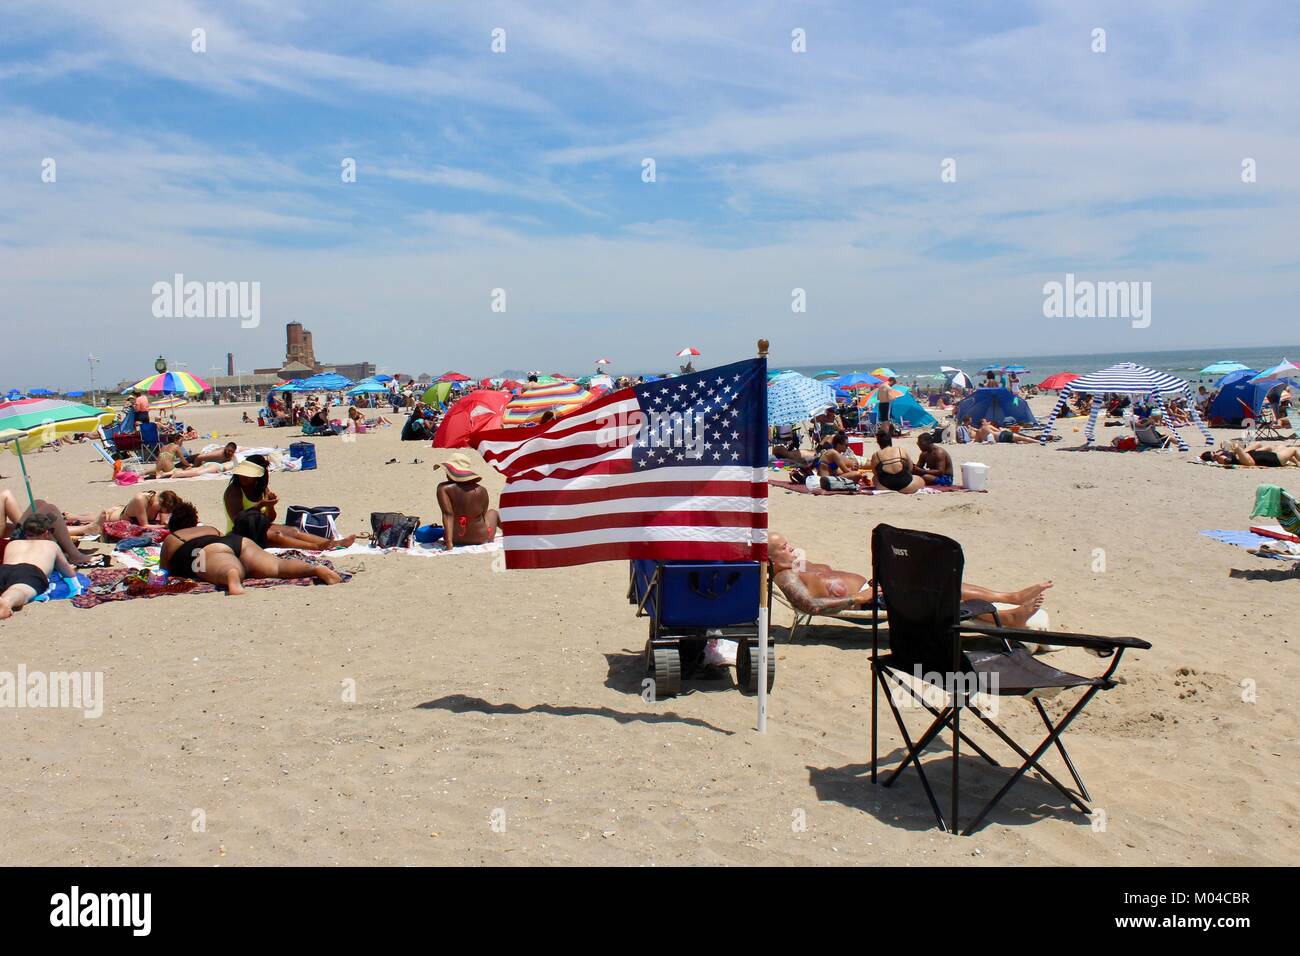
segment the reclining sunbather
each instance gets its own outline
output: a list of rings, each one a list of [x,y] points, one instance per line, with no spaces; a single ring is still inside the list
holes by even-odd
[[[981,424],[975,435],[975,441],[982,443],[1021,443],[1035,445],[1039,444],[1039,440],[1018,433],[1009,428],[1001,428],[986,418],[981,420]]]
[[[287,525],[274,523],[275,513],[274,505],[267,509],[249,508],[237,515],[233,523],[233,532],[251,540],[261,547],[312,550],[330,550],[350,547],[358,536],[354,534],[337,539],[318,536]]]
[[[68,562],[76,566],[82,566],[94,560],[92,556],[79,550],[69,531],[61,510],[44,499],[36,499],[34,508],[23,509],[18,500],[9,489],[0,489],[0,537],[21,539],[23,532],[23,522],[33,514],[49,515],[53,520],[52,535]]]
[[[75,538],[93,534],[101,534],[107,522],[125,520],[139,526],[165,524],[174,509],[182,500],[175,492],[168,490],[161,492],[150,490],[135,493],[126,505],[107,508],[97,514],[64,515],[70,535]]]
[[[768,536],[768,551],[775,573],[775,582],[796,610],[810,614],[830,614],[851,608],[869,606],[872,600],[872,590],[869,579],[861,574],[833,569],[824,564],[814,564],[803,560],[783,535],[771,531]],[[1012,592],[995,591],[963,581],[961,599],[1013,605],[1011,609],[999,612],[999,622],[1006,626],[1022,627],[1042,605],[1044,592],[1053,585],[1049,581]],[[991,615],[981,615],[978,619],[993,622]]]
[[[5,548],[3,565],[0,565],[0,620],[6,619],[49,588],[49,574],[56,570],[68,578],[77,573],[53,539],[54,517],[48,514],[31,514],[22,522],[22,539],[8,542]]]
[[[247,578],[269,578],[288,579],[312,577],[328,585],[340,583],[342,578],[330,568],[298,560],[283,559],[269,553],[252,541],[236,534],[221,535],[216,528],[199,525],[197,511],[189,503],[181,503],[168,521],[171,534],[163,541],[159,564],[172,575],[200,580],[226,588],[228,595],[243,594],[242,582]]]
[[[1202,461],[1213,462],[1226,466],[1265,467],[1283,467],[1289,465],[1300,465],[1300,448],[1284,446],[1271,446],[1264,442],[1256,441],[1244,447],[1239,441],[1232,441],[1227,447],[1204,452],[1200,457]]]

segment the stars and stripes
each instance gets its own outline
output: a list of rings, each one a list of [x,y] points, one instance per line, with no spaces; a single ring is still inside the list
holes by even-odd
[[[507,568],[563,567],[596,561],[638,558],[669,560],[766,560],[766,359],[754,359],[684,376],[621,389],[539,429],[508,429],[479,434],[473,441],[485,460],[508,478],[500,503]]]

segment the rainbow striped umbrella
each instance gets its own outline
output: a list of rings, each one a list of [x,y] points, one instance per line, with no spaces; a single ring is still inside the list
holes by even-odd
[[[9,446],[18,455],[30,503],[34,506],[34,500],[21,452],[38,448],[60,436],[80,432],[91,432],[101,425],[112,423],[116,415],[114,411],[83,404],[54,399],[30,398],[0,402],[0,445]]]
[[[205,381],[187,372],[173,372],[169,371],[151,376],[135,384],[127,391],[142,391],[149,395],[178,394],[196,395],[209,390],[211,386]]]
[[[549,411],[558,417],[579,408],[594,397],[591,392],[574,382],[559,382],[551,384],[538,385],[525,389],[513,398],[505,408],[502,422],[506,426],[515,426],[538,422]]]

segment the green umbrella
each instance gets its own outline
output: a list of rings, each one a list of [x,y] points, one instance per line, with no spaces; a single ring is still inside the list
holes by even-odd
[[[436,404],[441,405],[445,403],[452,390],[453,383],[449,381],[440,381],[427,388],[420,399],[426,404]]]

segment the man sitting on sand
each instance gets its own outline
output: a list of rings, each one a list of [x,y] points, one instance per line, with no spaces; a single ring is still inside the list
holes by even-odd
[[[835,570],[826,565],[806,562],[782,534],[771,532],[768,536],[768,551],[775,573],[775,582],[798,612],[812,614],[831,614],[842,610],[871,606],[872,590],[868,577],[852,572]],[[1044,592],[1053,585],[1049,581],[1012,592],[999,592],[962,581],[961,601],[979,600],[994,603],[1012,605],[1012,609],[999,611],[999,622],[1005,626],[1022,627],[1042,605]],[[992,615],[982,615],[977,619],[993,622]]]
[[[919,457],[913,472],[922,477],[926,485],[945,487],[953,485],[953,463],[947,451],[935,442],[931,433],[922,433],[918,438]]]
[[[448,550],[459,545],[483,544],[493,541],[500,523],[499,512],[489,507],[490,499],[487,490],[481,486],[480,477],[473,469],[468,456],[458,452],[441,465],[450,480],[440,483],[436,490],[436,499],[441,510],[445,532],[445,544]]]
[[[50,514],[29,514],[22,523],[22,539],[8,542],[4,550],[3,565],[0,565],[0,620],[7,619],[36,597],[45,593],[49,586],[49,575],[55,570],[67,577],[74,577],[76,572],[53,539],[54,519]]]
[[[1264,467],[1284,467],[1288,465],[1300,466],[1300,448],[1281,445],[1272,445],[1257,441],[1245,446],[1234,440],[1227,447],[1201,453],[1201,461],[1212,462],[1227,466]]]

